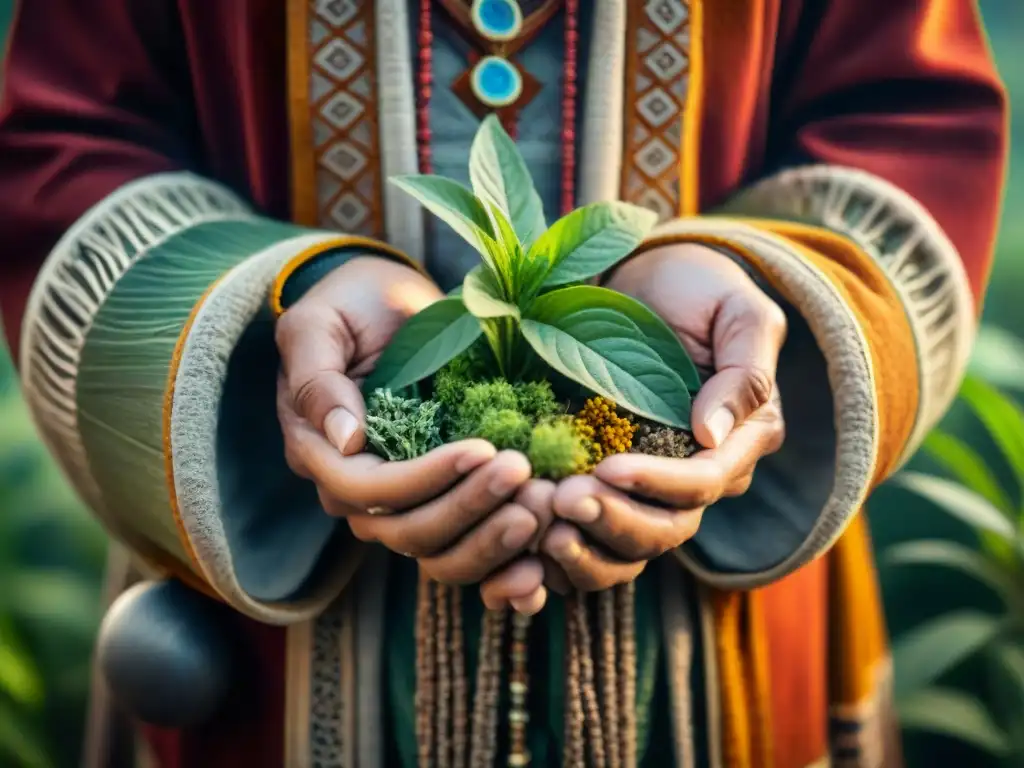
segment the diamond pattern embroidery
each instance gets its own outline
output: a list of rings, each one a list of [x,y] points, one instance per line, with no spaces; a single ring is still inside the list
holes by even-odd
[[[333,38],[322,48],[315,58],[317,64],[336,80],[347,80],[363,63],[362,58],[352,46],[340,38]]]
[[[355,0],[316,0],[316,14],[335,27],[341,27],[349,23],[359,11],[359,2]]]
[[[362,114],[363,108],[359,101],[347,92],[337,92],[320,108],[320,113],[330,124],[339,129],[346,129]]]
[[[317,169],[318,224],[348,233],[379,237],[383,229],[377,117],[377,91],[371,69],[375,56],[374,46],[373,3],[369,0],[307,0],[309,4],[310,88],[310,108],[313,114],[314,147]]]
[[[633,77],[626,84],[627,149],[624,160],[621,194],[624,199],[652,210],[664,219],[678,214],[680,202],[680,140],[688,90],[690,17],[688,0],[649,0],[629,4],[629,34],[627,58],[639,62]]]

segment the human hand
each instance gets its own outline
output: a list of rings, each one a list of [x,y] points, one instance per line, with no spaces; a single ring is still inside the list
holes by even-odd
[[[410,461],[389,462],[363,451],[365,406],[358,384],[405,320],[443,295],[426,277],[406,266],[380,258],[360,257],[347,262],[324,278],[279,319],[275,334],[283,365],[278,384],[277,408],[284,436],[286,460],[293,471],[315,483],[325,512],[345,518],[356,539],[380,543],[393,551],[417,558],[425,574],[441,582],[463,584],[482,582],[493,600],[518,600],[524,591],[522,566],[502,573],[501,567],[517,557],[538,531],[539,519],[514,498],[529,477],[530,467],[524,456],[513,452],[498,453],[487,441],[468,440],[446,445]]]
[[[557,520],[543,536],[541,551],[557,565],[547,583],[554,588],[568,584],[585,591],[600,590],[635,579],[650,560],[682,544],[696,534],[704,509],[722,497],[741,495],[749,488],[758,459],[779,449],[784,437],[784,424],[775,381],[778,356],[787,331],[784,313],[737,264],[722,253],[698,244],[660,247],[635,257],[618,269],[606,286],[641,300],[669,324],[698,366],[715,371],[693,401],[692,421],[695,438],[706,450],[684,460],[635,454],[616,454],[599,463],[592,475],[567,478],[557,486],[551,503]]]

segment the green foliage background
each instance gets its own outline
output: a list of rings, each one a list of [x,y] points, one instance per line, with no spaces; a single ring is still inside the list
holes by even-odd
[[[7,356],[0,350],[0,767],[27,768],[76,765],[87,689],[90,645],[99,617],[99,593],[104,547],[102,532],[86,516],[39,445],[16,390],[14,370]],[[1020,121],[1024,103],[1024,4],[1018,0],[981,0],[980,4],[1003,77],[1012,93],[1014,150],[995,269],[985,311],[986,322],[1024,338],[1024,319],[1019,295],[1024,286],[1024,148],[1024,122]],[[956,605],[980,605],[985,596],[945,574],[930,574],[915,568],[882,573],[889,623],[895,635]],[[947,536],[970,544],[971,533],[903,491],[891,487],[880,490],[869,507],[877,546],[923,536]],[[907,738],[908,765],[988,765],[984,757],[964,746],[912,733]],[[960,409],[954,409],[945,423],[950,430],[977,440],[979,429]],[[968,666],[955,672],[952,682],[977,690],[979,675]],[[8,26],[13,0],[0,0],[0,35]],[[994,448],[986,456],[995,461]]]

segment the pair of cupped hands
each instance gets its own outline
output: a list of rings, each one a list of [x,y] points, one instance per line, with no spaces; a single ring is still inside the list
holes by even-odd
[[[774,373],[786,330],[785,314],[736,263],[720,252],[694,243],[659,247],[632,258],[617,269],[604,285],[643,301],[675,331],[697,365],[713,372],[693,402],[692,423],[696,440],[706,449],[685,460],[622,453],[603,460],[590,475],[572,476],[557,483],[533,478],[527,457],[474,438],[448,444],[410,461],[388,462],[365,451],[364,402],[359,385],[403,321],[443,295],[429,279],[414,269],[383,257],[356,257],[329,273],[279,319],[275,333],[282,361],[277,404],[290,469],[315,483],[325,512],[345,519],[355,537],[416,559],[424,573],[439,582],[462,585],[479,584],[482,600],[489,609],[510,608],[529,615],[541,610],[549,591],[596,591],[634,580],[649,561],[686,542],[697,532],[704,509],[722,497],[742,494],[749,488],[757,460],[779,448],[785,434]]]

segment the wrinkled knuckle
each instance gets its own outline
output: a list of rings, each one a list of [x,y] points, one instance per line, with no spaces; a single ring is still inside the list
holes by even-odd
[[[304,463],[300,457],[299,451],[295,447],[290,441],[286,441],[284,452],[284,458],[287,467],[294,475],[305,478],[308,476]]]
[[[651,542],[646,542],[644,546],[636,549],[635,551],[628,553],[631,555],[630,560],[641,561],[653,560],[660,557],[677,545],[674,541],[671,541],[666,538],[662,538]]]
[[[456,586],[462,586],[480,581],[473,578],[473,574],[462,564],[451,564],[438,562],[434,563],[420,562],[424,572],[433,580],[445,585]]]
[[[293,388],[293,393],[292,397],[295,409],[300,414],[305,415],[311,412],[314,404],[320,396],[322,391],[322,384],[320,378],[316,376],[305,381],[301,382]],[[318,428],[321,425],[313,425]]]
[[[425,557],[430,554],[429,549],[416,533],[416,531],[406,526],[400,526],[388,538],[387,545],[389,549],[415,558]]]
[[[785,441],[786,435],[786,428],[783,420],[779,417],[771,426],[770,432],[767,441],[766,450],[766,454],[774,453],[781,449]]]
[[[673,525],[674,541],[671,546],[666,548],[666,552],[675,549],[693,538],[697,532],[702,518],[702,512],[698,511],[676,513],[673,519]]]
[[[714,503],[721,497],[724,484],[719,473],[716,472],[715,476],[703,487],[697,490],[692,494],[691,501],[692,508],[704,508]]]
[[[787,331],[788,323],[787,318],[784,311],[776,302],[765,296],[760,304],[760,322],[764,328],[770,331],[776,336],[780,338],[784,337]]]
[[[760,368],[751,368],[747,370],[746,381],[747,394],[753,411],[766,405],[770,402],[774,388],[774,379],[770,373]]]
[[[274,330],[275,342],[279,350],[283,351],[293,336],[296,328],[296,319],[299,312],[295,309],[290,309],[277,319]]]
[[[738,497],[747,493],[751,488],[754,474],[750,473],[737,478],[729,487],[724,495],[730,497]]]
[[[377,541],[377,537],[375,536],[371,527],[363,520],[359,518],[349,518],[348,522],[350,530],[353,536],[359,541],[367,543],[373,543]]]
[[[614,586],[613,580],[604,578],[588,569],[577,574],[573,581],[575,587],[581,592],[588,593],[602,591]]]

